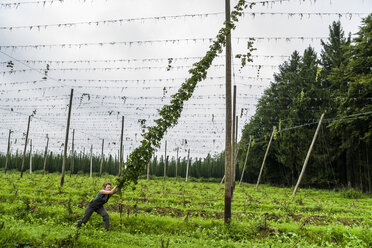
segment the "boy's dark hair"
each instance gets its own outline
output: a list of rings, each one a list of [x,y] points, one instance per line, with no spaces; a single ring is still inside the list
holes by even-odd
[[[110,182],[104,182],[102,186],[103,189],[105,189],[107,185],[113,186],[112,185]]]

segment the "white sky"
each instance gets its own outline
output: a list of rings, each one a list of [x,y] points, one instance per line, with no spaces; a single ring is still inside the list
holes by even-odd
[[[70,130],[75,129],[75,146],[78,152],[93,145],[94,153],[100,153],[101,139],[105,138],[105,153],[118,154],[121,125],[121,115],[125,115],[125,156],[138,145],[141,139],[138,119],[146,119],[149,125],[157,118],[156,109],[169,102],[170,97],[189,75],[190,66],[206,53],[210,44],[209,38],[214,38],[224,22],[224,0],[135,0],[95,0],[87,1],[71,0],[42,4],[23,4],[8,7],[3,3],[18,3],[10,0],[0,2],[0,63],[0,93],[0,153],[6,153],[8,130],[12,128],[12,151],[23,151],[24,141],[23,135],[26,131],[28,117],[36,108],[36,114],[31,123],[29,138],[33,140],[34,151],[42,152],[46,142],[45,135],[49,133],[51,150],[61,152],[66,126],[70,90],[74,87],[74,94],[71,125]],[[234,61],[234,83],[238,88],[237,109],[240,131],[254,113],[257,100],[269,83],[279,64],[296,49],[301,52],[310,45],[320,52],[320,37],[328,37],[328,27],[334,20],[341,20],[345,33],[358,31],[362,17],[372,12],[372,0],[316,0],[291,0],[273,4],[258,4],[251,9],[247,9],[233,33],[233,54],[246,53],[247,37],[256,37],[254,62],[240,71],[239,59]],[[208,153],[215,154],[224,150],[224,102],[224,56],[215,60],[214,66],[208,71],[208,79],[200,83],[191,100],[187,103],[178,125],[168,132],[164,140],[168,140],[168,154],[174,157],[176,148],[180,146],[180,156],[186,156],[190,147],[192,157],[204,157]],[[33,69],[46,69],[46,62],[27,62],[23,60],[61,61],[49,63],[48,80],[42,80],[43,75]],[[68,26],[62,24],[79,22],[96,22],[105,20],[122,20],[114,23],[85,24]],[[40,45],[57,45],[53,47],[23,47],[7,48],[3,46]],[[70,48],[61,44],[96,43],[91,45]],[[8,60],[13,60],[15,73],[10,74],[6,64]],[[172,69],[167,72],[168,58],[173,58]],[[60,24],[37,29],[36,25]],[[275,41],[275,37],[294,37],[290,40],[280,39]],[[81,99],[83,93],[90,93],[90,101],[86,96]],[[2,53],[24,62],[26,66]],[[332,13],[329,15],[316,15],[316,13]],[[72,131],[70,132],[69,145],[71,144]],[[231,1],[232,8],[238,1]],[[257,65],[263,65],[259,73]],[[165,151],[162,145],[159,155]],[[57,79],[77,79],[63,81]],[[312,13],[301,16],[300,13]],[[349,15],[343,13],[361,13]],[[97,43],[115,43],[101,45]],[[342,13],[341,18],[335,13]],[[123,60],[110,62],[106,60]],[[269,13],[284,13],[274,15]],[[18,26],[33,26],[23,28]]]

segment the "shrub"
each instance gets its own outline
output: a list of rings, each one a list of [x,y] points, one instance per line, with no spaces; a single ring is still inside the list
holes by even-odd
[[[342,195],[344,198],[351,199],[358,199],[362,198],[363,194],[360,192],[353,189],[350,189],[342,191]]]

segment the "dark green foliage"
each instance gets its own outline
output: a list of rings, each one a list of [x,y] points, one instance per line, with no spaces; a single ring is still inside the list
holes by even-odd
[[[321,187],[342,187],[351,186],[359,190],[371,192],[372,168],[371,156],[372,126],[372,37],[372,14],[365,18],[356,38],[352,42],[350,37],[346,38],[339,22],[334,22],[330,27],[330,35],[327,41],[322,41],[323,49],[318,60],[317,55],[311,47],[307,48],[301,56],[296,50],[290,58],[279,67],[279,72],[273,76],[275,80],[259,101],[256,113],[244,128],[240,156],[245,153],[249,135],[257,138],[249,156],[246,180],[253,183],[256,179],[272,129],[278,126],[278,132],[270,150],[266,163],[263,178],[264,182],[279,185],[292,185],[296,183],[321,114],[325,112],[325,118],[310,158],[306,173],[302,181],[302,185]]]
[[[353,189],[349,189],[344,191],[343,190],[342,194],[344,198],[351,199],[358,199],[362,197],[362,196],[361,192],[357,191]]]
[[[90,169],[90,156],[81,153],[74,156],[74,174],[83,174],[89,173]],[[48,154],[46,168],[46,172],[50,173],[55,172],[60,172],[63,158],[61,154],[53,154],[52,152]],[[116,175],[118,171],[118,161],[109,154],[109,157],[104,159],[103,166],[103,173],[107,173],[109,174]],[[42,173],[44,160],[44,154],[33,154],[32,160],[33,170],[34,173]],[[17,153],[11,155],[8,162],[8,170],[20,170],[20,166],[22,159],[22,155]],[[99,169],[100,161],[101,157],[94,155],[92,160],[93,162],[93,172],[99,174]],[[25,164],[25,171],[29,169],[29,161],[30,157],[26,155]],[[0,163],[1,165],[5,164],[6,155],[0,154]],[[66,169],[69,170],[71,163],[71,158],[67,158]]]
[[[220,181],[224,174],[224,154],[217,156],[206,155],[208,156],[204,159],[200,158],[194,158],[190,157],[189,177],[196,178],[202,178],[206,181]],[[90,168],[90,155],[79,154],[74,157],[74,174],[89,174]],[[48,173],[60,172],[62,163],[62,158],[60,154],[56,154],[50,153],[47,158],[46,171]],[[103,174],[117,175],[118,171],[118,160],[110,155],[103,160]],[[159,160],[156,155],[150,162],[150,175],[155,176],[163,176],[164,170],[164,159],[162,155]],[[44,154],[33,154],[33,173],[38,174],[42,173],[44,158]],[[14,155],[11,155],[8,164],[8,170],[20,170],[19,166],[23,157],[19,154]],[[176,160],[174,156],[168,159],[167,166],[167,177],[175,177],[176,169]],[[178,177],[186,178],[186,174],[187,158],[179,158],[178,165]],[[93,176],[99,176],[100,156],[93,155]],[[25,171],[28,172],[29,168],[29,156],[27,156],[25,163]],[[0,154],[0,164],[4,164],[6,159],[5,155]],[[67,172],[70,168],[71,158],[67,158]],[[18,189],[14,188],[13,192],[16,196]],[[146,168],[141,173],[141,175],[146,175]],[[3,173],[3,168],[0,168],[0,172]]]

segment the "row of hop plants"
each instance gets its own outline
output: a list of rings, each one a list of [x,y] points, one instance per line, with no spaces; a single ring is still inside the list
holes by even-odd
[[[218,181],[224,176],[224,155],[212,158],[209,154],[205,159],[197,158],[190,158],[189,165],[188,177],[197,178],[214,178]],[[186,177],[186,173],[188,161],[186,157],[180,158],[179,157],[177,162],[175,156],[171,158],[167,157],[167,177],[175,177],[177,172],[177,176],[184,178]],[[88,174],[90,173],[90,157],[87,155],[78,155],[74,157],[74,163],[73,174],[79,173]],[[48,154],[47,158],[45,171],[49,173],[60,172],[63,158],[62,154],[56,154],[52,152]],[[119,162],[116,157],[109,156],[103,159],[102,169],[102,173],[113,175],[117,175]],[[156,155],[150,162],[150,176],[164,176],[164,157],[161,155],[159,159]],[[7,170],[20,170],[22,162],[22,154],[10,154],[7,165]],[[44,154],[34,154],[32,157],[32,171],[39,173],[43,170],[44,164]],[[100,172],[101,157],[93,155],[92,160],[92,168],[94,175]],[[6,155],[0,154],[0,169],[5,170]],[[29,171],[30,161],[30,156],[28,155],[25,159],[25,164],[24,171]],[[67,170],[71,170],[72,159],[70,156],[67,160]],[[143,168],[142,175],[147,175],[147,168]]]

